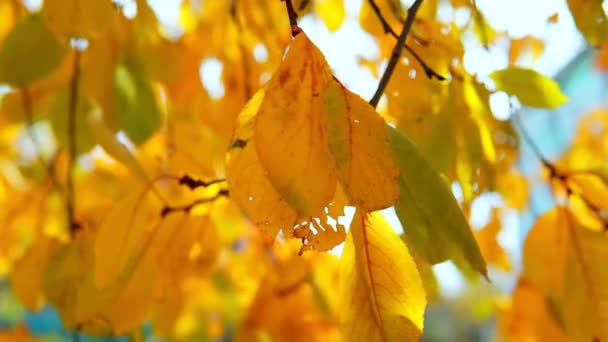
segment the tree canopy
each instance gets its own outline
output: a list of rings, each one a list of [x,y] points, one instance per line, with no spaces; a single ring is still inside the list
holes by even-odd
[[[580,116],[567,149],[558,156],[544,154],[535,138],[551,132],[533,132],[524,124],[527,108],[555,111],[571,101],[554,78],[534,66],[545,51],[545,38],[499,31],[475,0],[279,0],[178,0],[179,12],[174,27],[160,21],[158,9],[144,0],[44,0],[38,7],[30,1],[0,0],[0,221],[0,292],[29,313],[52,307],[76,340],[82,336],[127,336],[137,342],[151,335],[173,341],[416,341],[442,323],[424,318],[429,306],[443,301],[434,265],[451,261],[472,286],[495,287],[494,270],[518,279],[510,293],[478,293],[475,301],[489,300],[497,337],[515,341],[608,341],[608,158],[607,111],[602,107]],[[571,17],[601,71],[608,69],[606,2],[599,0],[566,0],[566,11],[535,19],[548,27]],[[360,55],[356,69],[372,80],[370,95],[354,91],[352,81],[337,74],[329,57],[340,53],[338,48],[323,48],[307,31],[313,26],[328,32],[360,30],[377,51]],[[520,255],[509,254],[499,240],[510,214],[520,217],[532,212],[533,222]],[[506,62],[486,73],[470,70],[464,57],[473,47],[502,56]],[[501,199],[484,227],[472,229],[473,205],[492,193]],[[24,327],[24,314],[16,314],[9,324],[0,324],[0,339],[41,339]],[[540,185],[550,190],[550,209],[537,212],[530,204],[530,193]],[[536,168],[526,171],[521,162],[523,146],[532,151]],[[498,115],[491,100],[494,95],[505,95],[507,116]]]

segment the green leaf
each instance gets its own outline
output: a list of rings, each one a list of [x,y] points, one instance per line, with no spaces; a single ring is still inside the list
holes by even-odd
[[[527,106],[551,109],[555,109],[568,101],[568,97],[562,93],[557,83],[553,80],[533,70],[517,67],[509,67],[507,68],[493,72],[490,76],[495,82],[497,90],[501,90],[510,95],[516,96],[522,104]]]
[[[39,79],[48,74],[59,66],[63,59],[66,53],[66,48],[58,42],[52,33],[50,32],[43,19],[39,14],[34,14],[27,17],[22,21],[16,25],[6,38],[0,49],[0,83],[5,83],[18,87],[31,83]]]
[[[432,167],[411,141],[403,134],[394,128],[387,126],[388,137],[400,171],[400,196],[395,204],[396,213],[403,226],[409,246],[413,248],[416,255],[432,264],[439,263],[448,260],[452,260],[464,271],[474,270],[487,277],[486,270],[486,265],[469,225],[449,187],[441,177]]]
[[[149,81],[144,74],[135,69],[121,63],[116,69],[114,77],[114,89],[116,100],[116,106],[117,122],[119,126],[135,144],[140,144],[144,142],[156,131],[160,124],[160,112],[157,103],[154,91]]]

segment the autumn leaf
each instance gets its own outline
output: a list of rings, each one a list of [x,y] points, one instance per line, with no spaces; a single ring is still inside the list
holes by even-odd
[[[511,340],[518,341],[554,341],[558,342],[567,340],[560,326],[554,320],[547,302],[540,291],[532,284],[524,278],[519,280],[514,290],[509,308],[505,312],[501,313],[499,320],[499,328],[502,334]]]
[[[499,269],[505,272],[512,272],[512,267],[511,262],[507,253],[498,241],[498,235],[500,232],[502,227],[502,223],[500,219],[498,210],[494,209],[489,223],[474,234],[482,254],[487,263],[495,266]]]
[[[568,101],[568,97],[562,93],[557,83],[549,78],[533,70],[517,67],[510,67],[508,68],[493,72],[490,76],[495,82],[497,90],[501,90],[511,95],[516,96],[523,105],[527,106],[551,109],[555,109]]]
[[[358,210],[353,220],[341,260],[340,285],[341,300],[340,305],[341,321],[345,341],[415,341],[420,337],[423,327],[423,317],[426,301],[424,289],[414,261],[405,245],[394,232],[379,213],[366,214]]]
[[[254,119],[259,109],[267,89],[262,88],[251,99],[239,115],[236,129],[227,156],[227,179],[231,195],[236,202],[244,208],[252,221],[272,237],[276,236],[281,228],[288,229],[297,223],[298,215],[285,201],[272,185],[267,177],[267,172],[262,168],[257,155],[255,146],[256,142],[253,133],[253,127]]]
[[[117,12],[111,1],[100,1],[72,0],[65,1],[61,0],[48,0],[43,3],[42,14],[47,21],[51,29],[61,38],[67,41],[71,38],[95,38],[106,30],[117,18]]]
[[[407,137],[393,128],[387,126],[391,146],[401,171],[400,182],[401,194],[395,205],[396,212],[404,227],[405,234],[418,255],[433,264],[439,263],[447,260],[452,260],[462,267],[472,269],[486,276],[486,265],[466,219],[460,209],[447,184],[431,167],[424,157]]]
[[[540,39],[533,36],[528,35],[521,38],[511,40],[511,43],[509,51],[509,63],[512,65],[516,63],[520,58],[523,54],[530,53],[533,61],[537,60],[544,50],[545,46],[544,41]]]
[[[229,155],[228,164],[228,180],[231,188],[236,188],[235,183],[244,185],[237,188],[235,196],[241,205],[245,206],[255,222],[273,226],[278,223],[283,228],[290,228],[302,218],[320,215],[336,195],[337,181],[342,186],[350,203],[371,210],[386,208],[393,204],[398,194],[397,179],[398,171],[389,148],[383,120],[364,100],[344,88],[338,81],[334,80],[322,54],[303,33],[294,39],[284,60],[275,75],[264,89],[259,91],[241,113]],[[276,142],[287,140],[294,142],[280,145]],[[257,169],[243,175],[243,169]],[[316,231],[325,231],[319,227],[315,227]],[[328,229],[329,236],[336,237]],[[266,208],[274,208],[271,213]]]
[[[553,317],[556,322],[562,323],[567,336],[573,340],[603,340],[608,338],[608,278],[607,269],[602,265],[608,255],[608,241],[605,234],[591,231],[578,225],[565,208],[554,208],[542,215],[532,228],[524,244],[524,276],[545,296],[547,301],[555,308]]]
[[[605,40],[608,29],[608,24],[605,12],[604,12],[601,1],[575,0],[568,0],[567,2],[577,27],[581,32],[587,41],[592,45],[597,47]]]
[[[285,58],[266,87],[266,93],[255,118],[254,129],[255,144],[257,155],[273,186],[294,209],[306,216],[320,212],[330,201],[335,192],[336,176],[334,169],[326,166],[332,164],[331,156],[324,134],[320,114],[322,102],[321,96],[332,78],[331,72],[322,54],[304,34],[299,34],[290,46]]]
[[[324,22],[326,26],[329,31],[333,32],[339,29],[344,21],[346,14],[344,4],[344,0],[318,0],[313,2],[315,8],[315,12]]]

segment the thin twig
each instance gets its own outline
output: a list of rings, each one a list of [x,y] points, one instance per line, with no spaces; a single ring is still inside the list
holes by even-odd
[[[512,117],[513,117],[513,121],[517,127],[521,134],[521,136],[526,143],[532,150],[536,156],[541,162],[544,166],[550,169],[554,168],[551,162],[549,162],[547,158],[544,157],[544,155],[528,133],[521,120],[518,113],[514,113]]]
[[[221,189],[214,197],[198,199],[188,204],[179,206],[166,206],[162,208],[161,213],[161,217],[165,217],[171,213],[176,212],[182,212],[186,213],[196,206],[202,204],[211,202],[221,197],[228,197],[229,193],[228,189]]]
[[[301,30],[298,25],[297,20],[298,15],[297,14],[293,5],[292,0],[281,0],[285,2],[286,6],[287,13],[289,18],[291,29],[292,37],[294,37],[301,32]]]
[[[382,95],[399,60],[409,32],[413,24],[417,11],[424,0],[416,0],[412,6],[408,9],[408,16],[402,30],[397,43],[394,47],[390,60],[381,78],[375,93],[369,103],[375,108],[378,104],[379,100]]]
[[[446,77],[443,76],[434,71],[407,43],[404,43],[404,47],[420,65],[429,79],[435,78],[441,81],[446,80]],[[386,19],[381,12],[381,11],[375,0],[368,0],[368,2],[374,12],[381,23],[384,31],[392,36],[396,39],[400,38],[392,28]]]
[[[80,63],[81,51],[74,49],[74,57],[72,75],[70,82],[68,116],[68,122],[67,133],[69,158],[68,159],[66,190],[66,207],[69,225],[72,233],[80,227],[75,220],[75,212],[74,205],[75,201],[74,182],[74,168],[77,151],[77,138],[76,134],[77,120],[77,109],[79,93],[80,69]]]
[[[206,187],[226,181],[227,180],[223,178],[210,180],[211,181],[206,181],[194,178],[189,175],[186,174],[180,177],[179,176],[178,183],[179,185],[183,185],[193,190],[199,187]]]

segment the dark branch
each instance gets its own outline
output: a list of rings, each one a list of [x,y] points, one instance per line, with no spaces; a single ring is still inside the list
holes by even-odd
[[[382,95],[399,60],[409,32],[413,24],[417,12],[423,0],[416,0],[412,6],[408,9],[408,16],[402,30],[397,43],[394,47],[390,60],[381,78],[375,93],[369,103],[375,108],[378,104],[379,100]]]
[[[198,199],[188,204],[179,206],[166,206],[162,208],[161,213],[161,217],[165,217],[171,213],[177,212],[181,212],[188,213],[193,208],[198,205],[211,202],[221,197],[228,197],[229,193],[228,189],[221,189],[214,197]]]
[[[79,93],[80,69],[80,63],[81,51],[75,49],[72,73],[69,90],[68,117],[67,133],[69,158],[68,159],[66,191],[66,207],[68,219],[70,226],[70,231],[73,233],[79,228],[79,224],[75,221],[75,212],[74,205],[75,201],[74,182],[74,168],[77,151],[77,137],[76,133],[77,121],[77,109]]]
[[[429,79],[435,79],[442,81],[447,79],[433,70],[406,42],[404,47],[420,65]],[[380,9],[375,0],[368,0],[368,2],[374,12],[381,23],[384,31],[392,36],[396,39],[400,38],[399,37],[389,24],[385,17],[382,14]]]
[[[517,127],[519,131],[522,138],[531,149],[544,166],[548,168],[554,174],[555,168],[552,163],[548,161],[548,159],[544,157],[544,155],[528,133],[521,121],[518,113],[513,113],[513,121]]]
[[[179,185],[183,185],[193,190],[199,187],[207,187],[211,185],[223,182],[225,182],[225,179],[216,179],[208,181],[204,181],[199,179],[194,178],[189,175],[186,174],[181,177],[178,180]]]
[[[286,3],[286,8],[290,23],[292,36],[294,37],[301,32],[301,30],[298,25],[297,20],[298,15],[297,14],[293,5],[292,0],[282,0]]]

